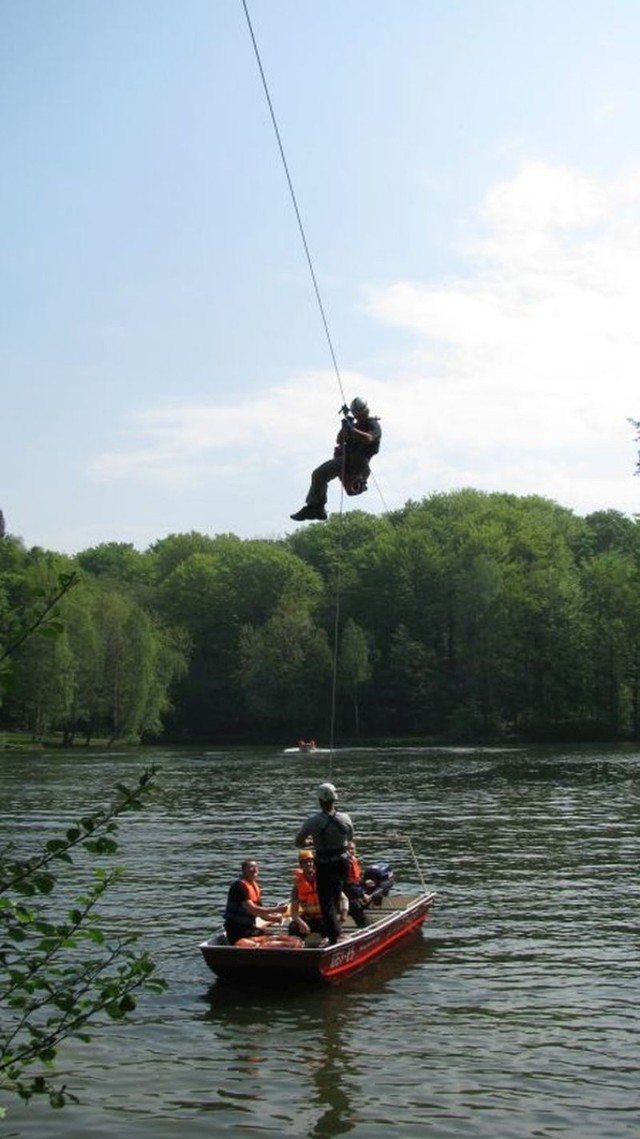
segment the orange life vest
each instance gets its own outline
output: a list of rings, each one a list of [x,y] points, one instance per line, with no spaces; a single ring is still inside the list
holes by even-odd
[[[296,950],[304,948],[304,943],[302,939],[296,936],[284,934],[280,934],[279,936],[275,937],[270,936],[261,938],[257,942],[256,947],[262,949],[291,949]]]
[[[303,940],[299,937],[282,934],[277,937],[243,938],[235,942],[234,948],[241,949],[291,949],[295,950],[303,948],[304,944]]]
[[[244,909],[244,902],[248,900],[260,906],[261,901],[261,890],[257,883],[242,878],[233,883],[230,888],[224,916],[225,922],[231,922],[234,926],[248,929],[252,929],[254,924],[254,917]]]
[[[240,880],[245,887],[247,892],[247,899],[257,905],[261,905],[261,889],[257,882],[244,879]]]
[[[350,855],[348,860],[347,879],[348,884],[358,885],[361,883],[362,875],[360,864],[356,856],[354,855]]]
[[[321,910],[315,880],[310,880],[306,878],[303,871],[299,870],[296,873],[296,888],[300,915],[304,918],[309,917],[321,917]]]

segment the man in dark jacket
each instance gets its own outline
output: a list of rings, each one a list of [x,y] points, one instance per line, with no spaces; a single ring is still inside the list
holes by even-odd
[[[371,416],[366,401],[357,396],[351,403],[349,410],[350,414],[345,416],[338,436],[334,457],[322,464],[313,471],[305,506],[290,516],[294,521],[313,520],[327,520],[326,506],[328,483],[337,476],[353,485],[357,479],[366,486],[366,480],[370,472],[369,461],[379,451],[381,439],[381,427],[378,419]],[[361,491],[351,490],[352,495]]]
[[[241,865],[241,877],[232,883],[229,889],[224,918],[225,930],[229,943],[233,944],[243,937],[251,937],[259,930],[256,924],[257,917],[266,921],[274,921],[281,917],[286,908],[286,902],[271,907],[263,905],[261,890],[258,882],[259,866],[254,859],[245,859]]]
[[[348,864],[347,855],[347,845],[354,837],[353,825],[349,815],[336,809],[337,793],[335,786],[330,783],[323,783],[317,788],[320,810],[305,820],[295,838],[295,844],[299,847],[305,847],[310,838],[313,842],[317,889],[323,921],[331,943],[336,943],[341,933],[339,914],[342,894],[345,888]]]

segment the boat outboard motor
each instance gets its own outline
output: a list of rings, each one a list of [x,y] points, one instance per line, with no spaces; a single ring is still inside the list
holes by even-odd
[[[382,898],[388,895],[395,881],[393,869],[391,865],[387,863],[376,863],[366,867],[363,873],[363,878],[365,885],[365,892],[372,895],[374,905],[381,905]]]

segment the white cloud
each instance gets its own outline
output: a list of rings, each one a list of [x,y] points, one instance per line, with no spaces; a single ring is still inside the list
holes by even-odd
[[[377,319],[407,329],[423,340],[425,349],[440,360],[441,375],[412,381],[411,403],[426,423],[425,437],[440,489],[460,484],[460,476],[472,485],[549,495],[580,510],[607,506],[633,510],[639,486],[630,477],[634,459],[626,417],[638,413],[640,362],[640,176],[636,172],[608,184],[565,169],[532,163],[524,165],[513,179],[490,188],[479,211],[479,232],[467,251],[470,269],[466,276],[442,283],[400,282],[370,294],[370,311]],[[420,477],[428,476],[429,459],[418,457]]]
[[[477,212],[474,237],[463,252],[469,265],[466,274],[442,281],[398,281],[366,292],[368,313],[381,324],[401,328],[414,337],[404,358],[396,361],[392,375],[374,378],[352,373],[342,375],[346,395],[364,394],[383,418],[384,446],[375,468],[386,505],[398,506],[409,498],[465,485],[524,494],[541,493],[580,511],[611,507],[632,512],[638,500],[638,482],[632,478],[635,450],[627,417],[640,417],[640,170],[608,183],[566,168],[530,161],[514,177],[490,188]],[[188,483],[203,474],[252,480],[265,469],[288,484],[330,453],[338,400],[335,375],[330,372],[300,375],[246,403],[166,406],[140,413],[133,427],[133,444],[99,457],[93,472],[103,480],[139,477],[167,483]],[[301,406],[310,408],[312,429],[301,413]]]
[[[293,462],[308,468],[312,423],[334,422],[337,432],[339,425],[335,418],[337,402],[335,375],[328,373],[308,373],[296,377],[259,397],[235,405],[218,402],[173,404],[138,412],[130,429],[136,444],[99,455],[92,466],[93,475],[103,482],[138,477],[167,484],[181,484],[203,475],[222,477],[253,477],[256,471]],[[354,373],[344,373],[342,379],[350,390],[361,390],[361,377]]]

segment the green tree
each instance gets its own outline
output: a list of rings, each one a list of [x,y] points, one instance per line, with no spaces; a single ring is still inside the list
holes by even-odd
[[[322,593],[322,583],[315,572],[284,548],[264,541],[246,542],[224,538],[216,543],[214,553],[197,553],[178,564],[161,585],[159,596],[160,611],[166,620],[185,629],[192,645],[189,672],[179,687],[177,697],[182,711],[176,727],[185,736],[208,738],[216,734],[237,733],[248,729],[247,708],[239,678],[240,641],[242,626],[249,625],[257,629],[290,600],[302,609],[311,611]]]
[[[102,669],[103,665],[103,646],[94,610],[95,598],[101,587],[85,576],[77,588],[64,600],[63,617],[66,640],[70,647],[72,656],[72,696],[67,715],[61,719],[59,726],[63,732],[63,742],[65,746],[71,746],[77,733],[81,733],[89,743],[93,730],[98,724]]]
[[[148,551],[154,570],[156,581],[161,582],[171,574],[182,562],[186,561],[195,554],[213,554],[222,542],[239,543],[240,539],[232,535],[219,539],[191,531],[190,533],[172,534],[152,544]]]
[[[11,847],[0,852],[0,1089],[27,1099],[34,1094],[47,1094],[53,1107],[60,1107],[73,1096],[55,1081],[54,1062],[60,1045],[70,1037],[89,1043],[88,1027],[102,1023],[105,1018],[122,1019],[135,1008],[135,990],[143,988],[159,991],[166,985],[153,977],[155,966],[147,952],[134,952],[135,934],[113,937],[100,918],[99,903],[120,878],[121,870],[85,865],[86,884],[77,897],[56,907],[56,890],[64,894],[72,862],[79,873],[86,856],[111,858],[119,848],[115,836],[118,816],[140,808],[154,786],[155,768],[144,771],[135,788],[119,785],[117,798],[109,807],[88,813],[69,825],[61,837],[49,839],[41,849],[29,857],[18,857]]]
[[[144,584],[150,580],[154,563],[149,555],[136,550],[132,543],[109,542],[84,550],[77,554],[75,560],[83,571],[96,577],[106,577],[115,582],[133,584]]]
[[[69,649],[67,644],[59,639],[63,630],[60,618],[61,602],[78,583],[77,574],[65,572],[54,573],[50,566],[42,563],[25,564],[20,572],[5,573],[0,581],[0,704],[4,703],[3,714],[11,716],[11,708],[22,708],[22,724],[30,727],[34,739],[39,739],[50,723],[65,712],[71,698]],[[7,702],[7,689],[11,696]]]
[[[22,645],[16,654],[16,678],[8,707],[19,710],[19,719],[29,731],[34,742],[41,741],[50,729],[58,723],[67,719],[73,702],[73,656],[66,636],[63,630],[60,635],[53,639],[34,637]]]
[[[102,655],[98,686],[95,692],[96,703],[91,713],[91,721],[106,730],[111,740],[121,739],[138,740],[146,731],[157,733],[161,726],[161,714],[169,708],[169,691],[174,681],[186,671],[187,641],[181,632],[173,632],[139,606],[133,597],[119,590],[109,588],[95,594],[94,613]]]
[[[185,738],[206,738],[220,729],[220,720],[232,731],[240,727],[242,720],[242,694],[234,678],[237,662],[237,644],[239,633],[239,623],[235,607],[235,594],[232,583],[223,572],[217,557],[198,552],[177,565],[160,586],[158,599],[159,609],[166,622],[183,628],[191,643],[188,675],[178,682],[176,696],[178,713],[172,725],[173,730]]]
[[[269,618],[262,627],[243,626],[240,638],[240,681],[244,690],[248,708],[264,725],[291,729],[292,724],[300,725],[297,730],[305,736],[316,731],[311,722],[328,724],[329,699],[332,658],[326,633],[315,625],[309,613],[289,602]]]
[[[363,687],[370,683],[373,673],[372,654],[370,636],[350,617],[345,624],[340,641],[338,661],[340,686],[349,695],[353,716],[355,732],[359,735],[360,727],[360,694]]]
[[[382,719],[378,722],[384,729],[398,735],[434,733],[442,729],[441,712],[436,703],[433,682],[433,660],[424,644],[411,635],[407,627],[401,624],[391,635],[377,678],[376,691],[378,705],[382,713]]]
[[[620,553],[611,551],[597,555],[582,571],[590,631],[588,650],[592,681],[589,703],[593,723],[598,733],[616,738],[627,733],[633,716],[635,733],[637,729],[638,705],[638,675],[637,662],[640,655],[640,584],[638,567],[632,559]]]
[[[628,553],[634,548],[638,529],[637,522],[616,510],[602,510],[587,515],[585,522],[590,545],[590,552],[592,556],[612,550]]]

